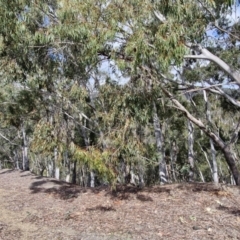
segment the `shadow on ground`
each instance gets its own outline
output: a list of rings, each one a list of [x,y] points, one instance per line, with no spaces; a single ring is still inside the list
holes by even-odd
[[[82,193],[83,193],[87,191],[87,190],[76,185],[71,184],[61,181],[51,179],[41,178],[37,177],[35,181],[33,181],[30,187],[31,193],[34,194],[41,192],[54,195],[54,196],[64,200],[67,200],[73,198],[77,198],[81,192]]]
[[[110,206],[106,206],[98,205],[98,206],[90,208],[86,208],[86,211],[99,211],[103,212],[110,211],[116,211],[116,209],[114,207]]]
[[[135,198],[143,202],[149,202],[154,200],[150,197],[145,194],[149,192],[166,193],[170,193],[170,189],[166,187],[156,188],[141,188],[134,186],[127,185],[123,186],[117,186],[113,189],[108,186],[101,186],[93,188],[87,188],[72,184],[62,181],[44,177],[38,177],[33,175],[32,182],[29,188],[32,194],[40,193],[41,192],[54,195],[54,196],[64,200],[67,200],[73,198],[77,198],[80,194],[84,193],[89,192],[96,194],[103,193],[103,195],[112,197],[110,199],[121,200],[131,200]]]
[[[118,185],[113,188],[109,186],[101,186],[93,188],[87,188],[77,185],[54,179],[50,178],[42,177],[37,176],[29,172],[21,172],[21,177],[28,176],[32,176],[32,182],[29,188],[32,194],[34,194],[42,192],[48,194],[54,195],[54,197],[59,198],[63,200],[67,200],[77,198],[82,194],[88,192],[96,194],[102,193],[103,195],[108,196],[113,200],[131,200],[136,199],[142,202],[153,202],[153,198],[149,196],[150,193],[173,195],[171,194],[178,190],[183,191],[188,194],[191,194],[203,192],[209,192],[215,195],[228,197],[232,194],[227,191],[223,190],[229,186],[219,184],[209,183],[184,183],[164,185],[160,185],[151,187],[141,188],[136,186],[130,185]],[[227,211],[232,214],[240,216],[240,210],[236,208],[236,209],[221,208],[222,211]],[[98,210],[105,211],[109,211],[106,209],[102,209],[89,209],[89,211]],[[234,186],[234,191],[240,191],[240,188]],[[10,173],[14,170],[8,170],[1,173]]]
[[[6,169],[8,170],[1,171],[0,175],[1,174],[6,174],[11,173],[15,171],[19,171],[18,170],[10,169]]]
[[[216,209],[227,212],[228,213],[235,215],[233,216],[238,216],[239,218],[240,214],[240,209],[239,209],[235,207],[228,207],[221,205]]]

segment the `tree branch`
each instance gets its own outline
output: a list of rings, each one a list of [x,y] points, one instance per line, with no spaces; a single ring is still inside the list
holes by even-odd
[[[157,10],[153,11],[154,14],[158,19],[161,23],[165,23],[167,21],[165,16],[162,14]]]
[[[10,144],[18,146],[18,144],[14,143],[6,137],[1,133],[0,132],[0,137],[1,137],[10,143]]]
[[[162,87],[162,90],[165,94],[179,110],[185,114],[187,118],[197,126],[207,135],[222,148],[224,149],[225,145],[225,144],[220,137],[218,137],[215,133],[211,131],[206,128],[206,124],[205,126],[202,121],[196,118],[180,103],[166,88]]]
[[[203,48],[199,45],[190,44],[186,44],[186,46],[191,48],[192,49],[196,49],[201,53],[198,55],[185,55],[184,58],[199,59],[203,59],[211,61],[215,63],[223,70],[235,81],[239,84],[240,84],[240,74],[239,70],[236,70],[232,68],[226,63],[221,59],[215,55],[205,48]]]
[[[212,92],[225,97],[227,99],[234,105],[240,108],[240,102],[237,100],[233,98],[226,93],[221,89],[220,88],[215,86],[214,89],[209,88],[208,90],[211,92]]]

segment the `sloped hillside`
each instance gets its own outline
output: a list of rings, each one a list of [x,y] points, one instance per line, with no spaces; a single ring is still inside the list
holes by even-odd
[[[177,184],[140,189],[131,186],[119,187],[114,192],[107,188],[86,189],[51,179],[38,177],[30,173],[10,170],[0,170],[0,239],[7,240],[18,239],[51,239],[61,240],[70,239],[74,240],[85,239],[94,240],[109,239],[179,239],[207,239],[240,239],[240,189],[236,187],[198,183],[192,184]]]

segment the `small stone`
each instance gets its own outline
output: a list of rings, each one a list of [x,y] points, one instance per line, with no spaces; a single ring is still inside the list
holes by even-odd
[[[193,230],[200,230],[202,228],[198,226],[193,226]]]

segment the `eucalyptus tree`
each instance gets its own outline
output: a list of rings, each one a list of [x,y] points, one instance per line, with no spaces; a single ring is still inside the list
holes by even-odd
[[[228,76],[239,84],[239,73],[233,67],[222,60],[220,56],[215,55],[211,49],[204,43],[206,30],[210,26],[217,28],[219,32],[227,32],[232,39],[236,39],[238,32],[237,24],[229,29],[223,29],[219,20],[229,7],[229,1],[216,2],[211,0],[201,1],[180,0],[168,1],[142,1],[138,0],[126,1],[118,1],[94,0],[86,1],[32,1],[22,0],[14,3],[6,1],[0,1],[0,6],[2,10],[0,14],[1,26],[1,64],[5,66],[2,71],[8,78],[23,82],[31,78],[40,91],[44,90],[52,97],[57,94],[55,89],[61,80],[60,76],[67,79],[68,84],[77,83],[79,87],[83,88],[102,62],[110,61],[114,69],[117,65],[123,76],[128,76],[133,82],[141,79],[147,83],[142,87],[147,89],[152,85],[158,87],[162,99],[167,103],[169,108],[176,108],[177,113],[181,112],[213,141],[223,153],[235,180],[236,184],[240,184],[239,172],[236,159],[232,150],[232,145],[240,127],[238,123],[231,136],[223,140],[211,126],[205,124],[205,116],[197,116],[190,113],[191,108],[184,97],[175,91],[182,85],[195,88],[199,79],[192,79],[191,83],[174,78],[173,66],[184,67],[183,61],[200,59],[212,61],[218,67],[215,72],[219,75],[221,69],[221,76]],[[233,103],[237,104],[236,100],[218,88],[214,88],[215,94],[220,94]],[[86,153],[79,151],[78,157],[86,157]],[[154,105],[152,101],[150,105],[151,109]],[[227,48],[225,54],[229,52]]]
[[[81,112],[76,104],[71,104],[71,97],[66,94],[69,89],[77,83],[79,88],[85,85],[89,78],[89,73],[92,68],[92,63],[97,64],[98,60],[98,56],[94,50],[94,45],[97,39],[92,39],[91,35],[94,31],[92,23],[87,27],[82,25],[81,29],[76,24],[79,17],[76,13],[68,13],[69,10],[74,11],[74,6],[62,6],[60,1],[43,1],[39,2],[31,1],[19,1],[13,4],[9,2],[1,1],[1,24],[1,61],[3,68],[2,73],[9,81],[13,80],[21,85],[30,85],[40,95],[45,111],[41,111],[41,117],[40,122],[36,125],[34,133],[34,139],[31,149],[38,153],[42,151],[46,154],[50,154],[49,151],[56,152],[57,146],[61,148],[61,142],[65,145],[69,136],[63,141],[56,140],[64,130],[67,135],[67,129],[63,126],[64,118],[72,117],[71,113],[68,117],[69,109],[77,111],[74,115],[73,119],[75,122],[75,116]],[[90,6],[77,4],[79,12],[87,17]],[[57,6],[60,11],[58,14],[61,21],[61,25],[55,13]],[[62,86],[61,81],[65,79],[66,86]],[[49,133],[50,130],[50,136],[45,136],[43,132]],[[49,124],[50,129],[46,128]],[[69,23],[72,24],[69,29]],[[86,56],[85,60],[82,56]],[[64,12],[59,9],[64,9]],[[87,41],[89,45],[85,44]]]
[[[171,99],[173,105],[185,114],[187,118],[200,128],[207,136],[211,138],[224,154],[226,160],[233,174],[236,184],[240,184],[239,176],[238,163],[235,158],[233,151],[231,150],[232,140],[239,130],[239,125],[237,123],[232,135],[228,137],[229,142],[224,141],[214,130],[204,124],[202,120],[196,118],[180,101],[178,97],[171,92],[171,81],[170,77],[164,74],[170,65],[179,65],[183,57],[186,59],[200,59],[209,60],[216,64],[223,70],[222,74],[226,74],[239,84],[239,73],[235,69],[200,44],[204,39],[204,34],[209,24],[214,23],[216,27],[221,30],[216,22],[226,8],[222,7],[224,3],[219,4],[212,1],[197,2],[179,1],[180,2],[172,1],[155,3],[134,1],[120,4],[113,1],[110,9],[114,9],[116,16],[120,8],[122,14],[118,16],[119,28],[120,35],[119,38],[124,38],[125,42],[120,49],[115,55],[118,59],[120,65],[130,74],[137,72],[143,76],[144,71],[148,71],[152,79],[155,79],[161,87],[164,94]],[[190,50],[194,51],[194,54],[187,54]],[[124,9],[128,9],[124,15]],[[181,81],[180,84],[187,85]]]

